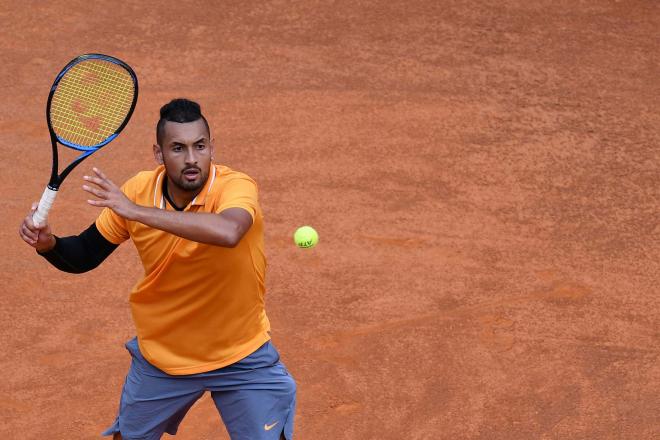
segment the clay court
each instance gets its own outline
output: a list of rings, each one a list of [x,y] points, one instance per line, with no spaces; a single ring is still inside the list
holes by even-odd
[[[155,165],[151,152],[160,105],[178,96],[198,100],[210,122],[221,162],[256,179],[266,223],[267,305],[275,343],[299,387],[295,439],[503,439],[657,439],[660,435],[660,222],[659,2],[651,0],[541,0],[129,2],[1,1],[0,133],[4,203],[2,222],[2,331],[0,439],[95,439],[113,421],[130,358],[122,344],[134,335],[127,295],[143,272],[134,247],[127,241],[97,270],[79,276],[58,272],[17,237],[18,226],[49,180],[51,153],[44,108],[54,76],[73,56],[89,52],[108,53],[129,62],[140,79],[140,96],[134,116],[120,138],[79,166],[64,183],[49,219],[58,236],[77,234],[93,222],[99,211],[87,205],[81,177],[96,165],[117,183]],[[195,405],[182,424],[177,439],[229,439],[208,394]],[[313,249],[296,249],[291,234],[305,223],[318,229],[321,243]]]

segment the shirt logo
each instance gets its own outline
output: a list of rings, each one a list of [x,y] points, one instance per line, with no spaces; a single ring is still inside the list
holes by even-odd
[[[264,429],[267,431],[271,430],[274,426],[278,424],[277,420],[276,422],[270,425],[266,424],[264,425]]]

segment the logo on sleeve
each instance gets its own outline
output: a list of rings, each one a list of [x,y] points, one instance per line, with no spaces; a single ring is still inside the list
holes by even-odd
[[[277,420],[276,422],[270,425],[266,424],[264,425],[264,429],[267,431],[271,430],[276,424],[277,426],[278,422]]]

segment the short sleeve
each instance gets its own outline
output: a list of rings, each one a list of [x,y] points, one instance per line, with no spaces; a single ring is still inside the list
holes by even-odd
[[[96,221],[96,226],[100,233],[109,241],[114,244],[119,244],[125,241],[129,238],[129,234],[126,220],[117,214],[111,209],[106,207],[101,212]],[[130,180],[121,187],[122,192],[132,201],[135,202],[135,197],[131,197],[130,191],[128,190],[130,186]]]
[[[249,212],[254,221],[258,206],[258,189],[255,181],[247,176],[243,176],[234,178],[228,181],[222,191],[219,206],[214,210],[217,214],[229,208],[237,207],[242,208]]]

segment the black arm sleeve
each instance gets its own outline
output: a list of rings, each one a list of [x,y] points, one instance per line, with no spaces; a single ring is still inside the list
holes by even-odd
[[[71,236],[62,238],[56,237],[56,245],[50,251],[43,253],[38,253],[59,270],[70,273],[81,273],[86,272],[95,268],[111,254],[118,246],[110,242],[102,236],[94,223],[78,236]]]

